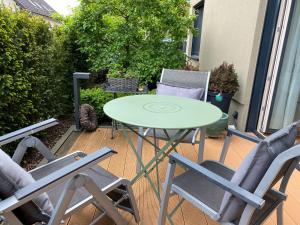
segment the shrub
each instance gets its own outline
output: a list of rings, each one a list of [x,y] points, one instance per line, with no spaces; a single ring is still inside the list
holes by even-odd
[[[13,12],[9,9],[0,7],[0,135],[29,125],[41,120],[51,117],[57,117],[70,111],[72,106],[71,99],[71,74],[73,70],[73,64],[69,60],[70,54],[65,46],[68,38],[61,33],[58,28],[50,29],[49,23],[46,23],[42,17],[33,16],[25,11],[21,11]]]
[[[103,111],[103,106],[109,101],[113,99],[113,95],[110,93],[105,92],[103,89],[99,88],[91,88],[89,89],[82,89],[80,94],[81,98],[81,104],[87,103],[94,107],[95,110],[97,114],[99,120],[102,120],[107,118]]]
[[[219,66],[212,71],[210,79],[209,90],[217,92],[221,92],[230,93],[234,94],[239,89],[239,85],[238,81],[237,74],[235,71],[234,66],[233,64],[229,64],[225,62]]]

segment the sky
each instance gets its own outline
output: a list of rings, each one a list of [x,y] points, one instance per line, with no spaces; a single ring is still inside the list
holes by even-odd
[[[71,9],[79,4],[78,0],[45,0],[52,8],[60,14],[65,16],[71,14],[72,10]]]

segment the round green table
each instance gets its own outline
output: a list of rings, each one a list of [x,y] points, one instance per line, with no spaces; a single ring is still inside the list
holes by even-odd
[[[136,95],[134,96],[128,96],[115,99],[105,104],[104,109],[105,114],[113,119],[122,123],[133,125],[140,127],[167,129],[188,129],[197,128],[209,125],[219,120],[223,113],[216,107],[214,105],[197,100],[174,96],[154,95]]]
[[[148,174],[156,167],[157,173],[157,184],[159,187],[158,170],[158,163],[162,161],[165,156],[181,142],[190,132],[196,128],[201,130],[200,136],[199,155],[198,161],[202,161],[205,139],[205,127],[216,122],[222,117],[222,111],[213,105],[197,100],[182,97],[158,95],[137,95],[133,96],[128,96],[115,99],[109,102],[104,105],[104,111],[106,115],[120,123],[122,127],[122,132],[133,150],[137,158],[137,162],[142,169],[131,182],[134,183],[141,177],[145,175],[159,200],[160,200],[159,188],[157,188]],[[156,154],[150,162],[145,165],[142,163],[141,150],[136,148],[128,134],[127,129],[137,134],[139,138],[138,142],[146,141],[152,145],[155,149]],[[178,130],[174,136],[170,137],[162,148],[159,148],[155,139],[155,129],[162,129],[167,135],[167,130]],[[143,128],[154,128],[154,141],[151,141],[143,135]],[[135,130],[131,125],[139,127],[139,132]]]

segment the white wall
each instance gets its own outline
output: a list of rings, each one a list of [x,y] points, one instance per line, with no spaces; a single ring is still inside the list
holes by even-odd
[[[12,10],[16,10],[18,7],[15,2],[14,0],[0,0],[0,4],[2,4],[6,7],[10,7]],[[54,27],[55,25],[59,25],[59,23],[51,18],[44,16],[42,16],[38,14],[33,13],[33,15],[38,16],[39,16],[43,17],[45,21],[49,22],[51,27]]]
[[[238,128],[245,129],[249,106],[256,65],[259,49],[262,30],[266,8],[267,0],[206,0],[204,6],[204,14],[199,61],[200,69],[205,70],[210,70],[221,64],[224,60],[235,65],[240,85],[240,90],[235,96],[230,109],[231,113],[236,110],[239,112]]]

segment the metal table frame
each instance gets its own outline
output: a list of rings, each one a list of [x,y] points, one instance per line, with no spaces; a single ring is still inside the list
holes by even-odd
[[[141,131],[144,128],[139,128],[138,131],[130,125],[123,123],[119,122],[122,127],[122,132],[125,138],[129,144],[135,155],[142,170],[131,180],[131,184],[136,183],[143,175],[147,179],[159,202],[161,202],[160,188],[159,171],[158,165],[164,158],[168,156],[171,151],[173,150],[177,152],[176,148],[187,135],[194,130],[193,128],[189,129],[182,129],[178,130],[174,136],[169,137],[167,130],[163,129],[165,133],[169,140],[166,142],[162,148],[158,148],[157,141],[154,128],[153,142],[143,135]],[[129,135],[129,130],[138,136],[139,141],[143,140],[150,144],[154,148],[155,152],[155,156],[145,165],[142,160],[142,158],[138,151]],[[201,127],[201,137],[200,141],[201,149],[201,155],[203,155],[205,140],[205,127]],[[151,178],[150,174],[154,170],[156,170],[156,175],[157,187]],[[171,213],[168,217],[169,222],[173,225],[171,218]],[[174,208],[174,213],[176,210]]]
[[[176,151],[176,147],[193,131],[198,128],[201,132],[200,135],[199,152],[200,152],[198,160],[202,162],[205,140],[205,136],[206,126],[218,120],[221,116],[221,111],[215,107],[207,103],[200,103],[195,100],[181,98],[183,97],[169,96],[146,95],[144,96],[137,96],[123,97],[123,99],[116,99],[108,103],[104,107],[104,112],[109,116],[117,121],[121,126],[121,130],[124,136],[137,159],[137,168],[141,168],[137,173],[135,177],[131,180],[131,184],[136,183],[141,177],[145,177],[159,202],[161,202],[159,171],[159,163],[168,156],[171,151]],[[139,143],[143,141],[149,143],[154,149],[155,154],[148,163],[143,163],[141,151],[143,146]],[[158,129],[164,131],[167,141],[160,147],[157,140],[157,135]],[[153,135],[149,136],[144,136],[143,131],[144,127],[153,129]],[[138,136],[138,146],[136,147],[130,132]],[[177,120],[178,117],[184,117],[188,115],[193,119],[182,120]],[[156,178],[149,176],[153,170],[156,170]],[[175,134],[169,135],[168,130],[175,130]],[[201,109],[203,113],[200,116],[196,111]],[[169,222],[173,224],[169,216],[168,215]],[[129,110],[121,110],[126,107]],[[177,114],[168,114],[175,112]],[[159,115],[164,115],[163,118]],[[152,114],[154,113],[161,113],[159,114]],[[180,110],[184,108],[186,110]]]

